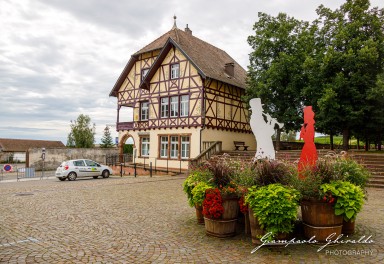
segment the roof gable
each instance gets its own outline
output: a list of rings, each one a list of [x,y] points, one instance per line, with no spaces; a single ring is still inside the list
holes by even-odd
[[[182,54],[186,57],[197,70],[200,75],[204,78],[206,78],[205,74],[179,45],[172,38],[168,38],[167,42],[166,43],[155,61],[147,74],[143,80],[140,86],[140,88],[147,89],[149,89],[149,82],[152,78],[156,72],[171,49],[173,47],[174,47],[180,50]]]
[[[246,71],[231,57],[224,51],[194,36],[191,33],[185,32],[175,27],[135,53],[127,64],[110,93],[110,96],[117,96],[117,92],[120,88],[125,78],[133,66],[140,54],[157,50],[162,50],[156,61],[156,65],[159,66],[161,61],[160,59],[160,55],[165,53],[165,49],[170,47],[167,45],[172,45],[179,49],[194,65],[202,76],[214,79],[245,89],[246,85]],[[225,73],[224,68],[227,63],[234,63],[234,76],[232,77]],[[151,68],[152,73],[155,68],[155,63],[154,63]],[[149,75],[148,73],[146,80],[148,83]],[[148,84],[144,84],[144,86],[148,86]]]

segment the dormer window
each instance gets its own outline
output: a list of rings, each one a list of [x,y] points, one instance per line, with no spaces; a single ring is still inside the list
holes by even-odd
[[[179,65],[177,62],[176,64],[172,64],[170,67],[170,75],[171,75],[170,77],[171,79],[175,79],[179,78]]]
[[[146,69],[142,69],[141,72],[141,81],[143,81],[147,74],[149,70],[148,68]]]

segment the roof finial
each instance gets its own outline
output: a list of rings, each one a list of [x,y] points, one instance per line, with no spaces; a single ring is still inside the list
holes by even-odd
[[[174,24],[172,28],[173,29],[177,28],[176,21],[177,18],[175,14],[173,18],[174,18]]]

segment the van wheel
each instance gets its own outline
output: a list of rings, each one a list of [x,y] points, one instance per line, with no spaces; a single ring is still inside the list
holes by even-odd
[[[73,181],[76,180],[77,176],[78,175],[74,172],[72,172],[68,174],[68,179],[69,181]]]
[[[105,178],[109,178],[110,173],[109,172],[108,170],[104,170],[102,174],[102,177]]]

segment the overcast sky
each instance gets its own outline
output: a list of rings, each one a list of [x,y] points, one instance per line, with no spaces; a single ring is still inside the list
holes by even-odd
[[[263,12],[274,16],[282,12],[301,20],[313,21],[317,16],[315,10],[321,3],[334,10],[344,2],[340,0],[217,0],[213,1],[201,0],[122,0],[118,1],[102,0],[0,0],[0,138],[11,138],[53,140],[60,140],[65,144],[70,128],[70,121],[76,119],[79,114],[88,114],[96,125],[96,143],[100,142],[106,124],[115,124],[117,103],[116,97],[109,97],[110,91],[131,55],[172,28],[173,24],[173,16],[177,15],[177,26],[182,29],[188,24],[194,35],[224,50],[246,69],[251,50],[246,40],[252,33],[252,26],[257,20],[257,12]],[[382,0],[371,1],[371,6],[383,7]]]

